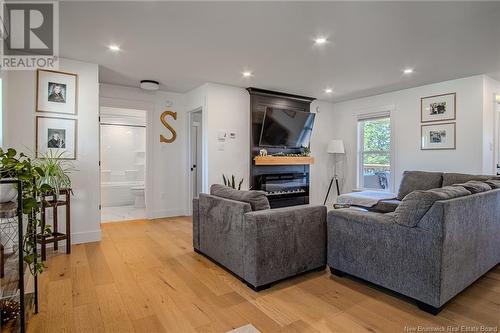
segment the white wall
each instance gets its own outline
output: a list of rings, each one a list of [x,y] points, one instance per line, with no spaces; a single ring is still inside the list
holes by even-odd
[[[7,91],[8,71],[2,70],[0,67],[0,77],[2,80],[2,87],[1,92],[2,96],[1,105],[2,105],[0,117],[0,147],[3,147],[3,143],[7,132],[7,99],[8,101]]]
[[[101,170],[109,175],[108,181],[114,182],[119,181],[144,181],[145,169],[145,163],[146,133],[146,129],[142,127],[136,127],[113,125],[106,125],[100,127],[101,142],[100,140],[101,162]],[[100,181],[106,181],[104,178]]]
[[[78,243],[100,240],[99,185],[98,163],[99,159],[98,130],[99,91],[98,80],[98,65],[65,59],[60,59],[60,70],[78,74],[78,115],[74,117],[78,119],[77,158],[74,164],[77,170],[71,176],[74,192],[71,209],[72,227],[72,243]],[[19,151],[28,152],[35,152],[35,101],[36,71],[13,71],[9,73],[6,88],[7,99],[6,108],[4,147],[13,147]],[[60,214],[60,228],[64,231],[64,215]],[[52,115],[44,112],[38,115]]]
[[[146,202],[148,218],[156,218],[183,215],[187,215],[188,177],[188,153],[186,148],[188,140],[188,119],[184,102],[185,97],[181,94],[160,91],[150,92],[135,88],[104,84],[100,84],[101,106],[118,107],[147,110],[148,114],[147,119],[147,139]],[[163,125],[160,120],[160,116],[165,110],[177,111],[177,121],[170,117],[165,120],[176,130],[177,138],[173,143],[160,143],[160,133],[169,138],[171,134]]]
[[[497,81],[485,75],[483,78],[483,153],[483,174],[496,174],[495,144],[496,138],[495,139],[496,128],[495,124],[496,118],[495,114],[497,101],[496,103],[495,96],[500,93],[500,82]]]
[[[334,156],[326,152],[328,144],[332,139],[339,139],[338,135],[333,130],[335,122],[334,104],[323,101],[312,101],[310,110],[316,114],[311,141],[311,154],[314,158],[315,162],[310,168],[310,203],[315,204],[323,204],[324,199],[327,192],[329,183],[333,175]],[[344,162],[343,155],[336,155],[337,174],[339,174],[341,183],[344,178],[339,172],[344,171],[343,164]],[[328,202],[332,202],[336,196],[336,190],[335,185],[333,185],[328,198]]]
[[[496,146],[495,155],[496,153],[495,158],[496,163],[495,167],[497,173],[500,172],[500,100],[497,100],[496,107],[495,118],[496,116],[495,139]],[[498,95],[500,99],[500,91]]]
[[[207,159],[207,176],[208,186],[217,183],[222,183],[222,174],[229,175],[235,174],[236,179],[245,178],[242,187],[248,189],[248,182],[250,171],[249,163],[250,131],[250,96],[246,89],[210,83],[206,86],[206,107],[204,111],[204,122],[203,126],[207,147],[206,157]],[[218,132],[222,130],[228,133],[232,131],[236,133],[236,139],[227,138],[224,142],[218,141]]]
[[[344,140],[346,146],[345,175],[343,191],[350,191],[356,187],[357,135],[356,122],[356,115],[368,112],[373,109],[385,106],[395,106],[392,115],[394,150],[394,164],[396,191],[404,170],[416,170],[458,172],[479,174],[486,170],[487,157],[483,160],[484,151],[483,124],[483,75],[438,83],[334,104],[334,121],[332,125],[332,134]],[[456,150],[424,151],[420,149],[420,97],[456,92],[457,96],[457,103],[456,107],[457,117],[456,123],[457,137]]]

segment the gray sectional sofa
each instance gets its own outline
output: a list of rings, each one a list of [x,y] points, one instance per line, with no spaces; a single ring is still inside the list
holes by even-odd
[[[350,209],[333,210],[328,213],[327,230],[328,247],[327,262],[333,274],[341,276],[346,273],[392,290],[416,300],[420,308],[436,315],[444,304],[500,262],[500,181],[498,177],[439,173],[413,172],[405,172],[398,197],[394,202],[394,209],[388,213],[373,212]]]
[[[265,193],[260,191],[238,191],[222,185],[212,185],[210,194],[200,194],[200,198],[193,201],[193,244],[195,251],[203,254],[232,272],[246,282],[248,286],[257,291],[267,288],[273,283],[298,274],[313,270],[323,270],[326,266],[326,219],[327,211],[325,206],[304,205],[271,210]]]

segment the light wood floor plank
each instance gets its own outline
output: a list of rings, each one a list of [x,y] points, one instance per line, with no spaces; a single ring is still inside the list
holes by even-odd
[[[98,297],[98,303],[104,325],[104,332],[114,332],[118,333],[135,332],[134,328],[123,303],[118,288],[113,284],[105,284],[96,286],[96,290]]]

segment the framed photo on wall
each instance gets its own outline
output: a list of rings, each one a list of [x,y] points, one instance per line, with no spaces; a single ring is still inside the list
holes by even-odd
[[[77,101],[77,74],[63,72],[48,70],[43,70],[39,69],[37,72],[37,88],[36,96],[37,102],[36,110],[39,112],[46,112],[75,115],[77,111],[76,109]]]
[[[39,158],[48,152],[52,152],[55,154],[62,154],[62,159],[76,159],[76,133],[77,129],[76,124],[77,120],[75,119],[38,116],[36,118],[36,157]]]
[[[432,96],[421,98],[421,122],[432,122],[450,120],[456,120],[456,93],[445,94]]]
[[[435,124],[421,125],[421,150],[451,150],[456,149],[456,123],[441,123],[439,124]]]

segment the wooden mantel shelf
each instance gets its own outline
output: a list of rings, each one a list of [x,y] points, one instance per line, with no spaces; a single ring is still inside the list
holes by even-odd
[[[309,165],[314,163],[314,157],[304,156],[297,157],[293,156],[257,156],[253,159],[255,160],[255,165]]]

